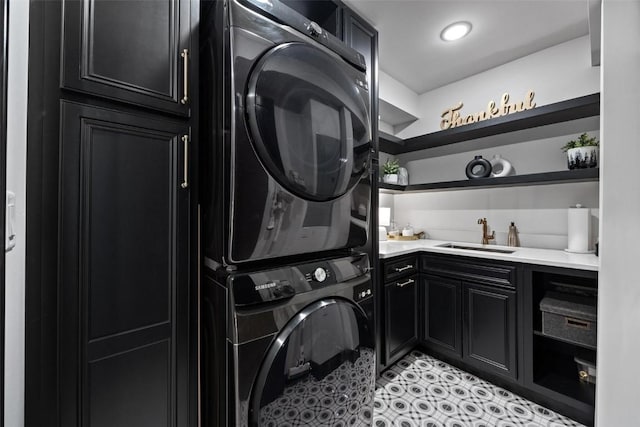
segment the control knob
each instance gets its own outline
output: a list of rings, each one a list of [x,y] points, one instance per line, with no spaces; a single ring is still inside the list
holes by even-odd
[[[313,275],[313,279],[318,282],[323,282],[325,281],[327,277],[327,273],[325,269],[321,267],[319,267],[314,270]]]

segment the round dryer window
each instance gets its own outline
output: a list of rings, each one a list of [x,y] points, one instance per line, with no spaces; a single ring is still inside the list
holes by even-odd
[[[366,316],[361,308],[346,300],[336,299],[324,299],[311,304],[290,320],[276,338],[266,355],[253,388],[250,411],[251,426],[313,425],[346,426],[371,425],[373,416],[373,400],[375,389],[375,358],[374,347]]]
[[[273,177],[294,194],[307,199],[319,201],[334,199],[345,194],[356,184],[368,169],[371,143],[371,129],[369,115],[369,94],[366,89],[366,75],[348,64],[339,57],[305,43],[288,43],[277,46],[265,53],[255,66],[249,81],[247,97],[247,115],[253,143],[263,163]]]

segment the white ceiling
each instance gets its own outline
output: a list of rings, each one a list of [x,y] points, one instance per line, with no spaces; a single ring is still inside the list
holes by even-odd
[[[345,0],[349,5],[373,24],[379,32],[379,68],[419,94],[487,70],[554,45],[588,34],[588,0]],[[465,20],[472,23],[473,29],[467,37],[455,42],[443,42],[439,36],[443,28],[450,23]]]

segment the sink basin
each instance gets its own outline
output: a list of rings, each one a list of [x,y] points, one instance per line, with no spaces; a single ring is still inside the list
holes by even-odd
[[[460,244],[450,243],[447,243],[436,246],[439,247],[457,249],[471,250],[497,253],[510,254],[515,252],[515,250],[503,249],[484,246],[475,246]]]

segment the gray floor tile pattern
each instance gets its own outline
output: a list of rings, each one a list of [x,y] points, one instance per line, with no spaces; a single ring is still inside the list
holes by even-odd
[[[366,426],[371,425],[372,414],[370,409],[372,393],[374,386],[374,376],[375,356],[373,352],[366,349],[361,349],[359,358],[353,362],[347,360],[333,372],[322,379],[318,380],[311,376],[284,388],[283,395],[260,409],[260,426],[271,427],[335,427]]]
[[[374,406],[374,427],[380,427],[583,427],[581,424],[525,399],[479,378],[418,351],[413,351],[382,374],[377,384]]]

